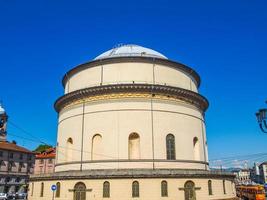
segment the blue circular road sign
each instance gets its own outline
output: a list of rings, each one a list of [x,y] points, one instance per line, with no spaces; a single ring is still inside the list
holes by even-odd
[[[54,191],[58,188],[57,187],[56,185],[52,185],[51,188],[52,191]]]

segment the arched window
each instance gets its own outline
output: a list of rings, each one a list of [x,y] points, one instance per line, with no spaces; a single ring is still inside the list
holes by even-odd
[[[72,161],[73,147],[73,142],[72,138],[68,138],[66,148],[67,146],[66,153],[66,161],[68,162]]]
[[[168,188],[167,181],[162,181],[161,184],[161,196],[163,197],[167,197],[168,195]]]
[[[40,191],[40,197],[43,197],[44,193],[44,183],[42,181]]]
[[[187,181],[184,186],[185,196],[185,200],[196,200],[195,186],[194,182],[191,181]]]
[[[140,136],[136,133],[132,133],[129,135],[128,148],[128,158],[131,159],[140,159]]]
[[[194,137],[193,142],[193,146],[194,156],[194,160],[200,160],[200,148],[199,141],[197,137]]]
[[[138,181],[134,181],[132,184],[132,197],[139,197],[139,185]]]
[[[225,180],[223,180],[223,193],[226,194],[226,193]]]
[[[109,198],[110,196],[110,183],[107,181],[106,180],[103,184],[103,197],[105,198]]]
[[[208,182],[208,189],[209,195],[212,195],[213,194],[212,189],[212,181],[210,179]]]
[[[103,154],[102,149],[103,151],[102,140],[102,136],[99,134],[95,134],[92,139],[92,145],[91,156],[92,160],[100,160],[102,158]]]
[[[61,186],[60,182],[57,182],[56,185],[56,189],[57,187],[56,192],[55,198],[56,196],[56,198],[60,197],[60,191],[61,187],[59,186]]]
[[[79,182],[75,184],[74,189],[74,200],[86,200],[86,187],[84,183],[80,182]]]
[[[176,159],[175,150],[175,139],[174,135],[170,134],[169,133],[166,137],[166,150],[167,160],[174,160]]]

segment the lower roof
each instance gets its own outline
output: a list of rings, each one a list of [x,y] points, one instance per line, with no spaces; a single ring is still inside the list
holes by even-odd
[[[19,146],[15,143],[11,143],[7,141],[1,141],[0,144],[0,150],[4,150],[18,152],[31,154],[35,154],[33,152],[23,147]]]

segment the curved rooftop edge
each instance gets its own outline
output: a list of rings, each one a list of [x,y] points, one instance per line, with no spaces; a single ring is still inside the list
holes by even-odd
[[[156,57],[159,58],[168,59],[167,57],[157,51],[154,50],[149,48],[134,44],[121,44],[101,54],[94,59],[94,60],[106,58],[115,57],[135,56]]]
[[[150,93],[154,95],[161,94],[173,96],[176,98],[192,104],[205,112],[209,105],[208,100],[203,96],[197,93],[184,89],[176,87],[162,85],[142,84],[136,84],[122,84],[110,85],[106,85],[91,87],[74,91],[67,94],[57,99],[54,105],[55,110],[58,112],[66,106],[74,101],[93,96],[97,95],[106,94],[129,92],[135,93],[139,92],[146,93]]]
[[[48,174],[30,175],[30,181],[51,180],[69,180],[100,179],[112,179],[119,178],[123,179],[132,178],[222,178],[226,179],[233,180],[235,176],[233,173],[228,172],[214,171],[205,170],[183,169],[105,169],[101,170],[90,170],[76,171],[56,172],[52,174]]]
[[[185,65],[175,61],[172,61],[168,59],[152,57],[134,56],[126,56],[124,57],[112,57],[101,59],[93,60],[77,66],[68,71],[64,76],[62,80],[62,84],[64,88],[67,81],[71,76],[79,72],[88,68],[89,68],[105,64],[115,63],[132,62],[139,62],[150,63],[167,65],[168,66],[182,71],[188,74],[193,77],[196,82],[196,83],[199,88],[201,81],[201,79],[197,72],[195,71],[191,68]]]

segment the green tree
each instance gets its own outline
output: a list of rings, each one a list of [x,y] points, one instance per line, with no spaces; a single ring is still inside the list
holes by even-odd
[[[51,147],[53,146],[49,145],[42,144],[38,146],[34,151],[35,152],[42,152],[46,150],[46,149],[53,148]]]

